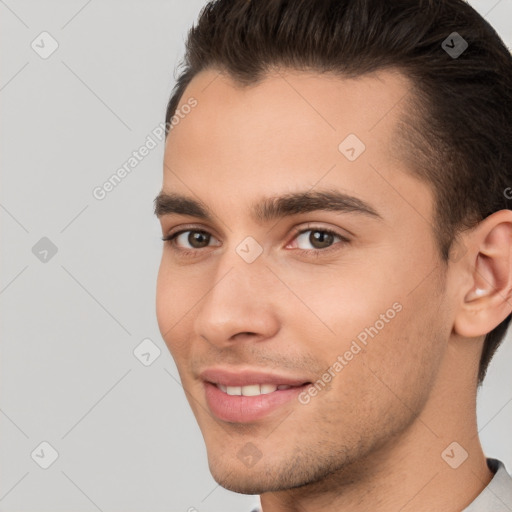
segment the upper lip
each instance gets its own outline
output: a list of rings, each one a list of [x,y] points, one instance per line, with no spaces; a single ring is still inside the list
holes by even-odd
[[[298,378],[250,369],[243,369],[237,370],[233,369],[213,368],[207,368],[199,374],[203,381],[226,386],[244,386],[254,384],[273,384],[277,386],[282,385],[299,386],[311,382],[306,378]]]

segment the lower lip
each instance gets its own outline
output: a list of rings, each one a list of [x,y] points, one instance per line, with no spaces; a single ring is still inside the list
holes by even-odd
[[[221,390],[215,385],[208,382],[204,382],[207,403],[210,410],[218,419],[229,422],[238,423],[245,423],[255,421],[264,417],[280,407],[296,398],[304,390],[311,384],[281,390],[277,390],[271,393],[254,396],[249,396],[229,395]]]

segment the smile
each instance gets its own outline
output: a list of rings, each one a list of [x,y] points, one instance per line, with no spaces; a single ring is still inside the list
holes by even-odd
[[[299,387],[297,386],[284,385],[264,384],[254,384],[242,386],[227,386],[219,384],[215,384],[219,389],[225,393],[231,396],[255,396],[272,393],[278,390],[284,390],[289,389],[293,387]]]

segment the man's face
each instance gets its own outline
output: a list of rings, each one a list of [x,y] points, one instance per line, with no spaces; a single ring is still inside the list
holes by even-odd
[[[176,363],[188,399],[204,437],[212,476],[225,487],[248,495],[313,483],[346,469],[354,463],[371,465],[372,455],[407,430],[426,403],[453,327],[446,313],[443,270],[433,235],[433,197],[427,185],[412,177],[395,149],[394,131],[409,84],[399,73],[382,72],[353,80],[288,71],[243,90],[215,71],[207,70],[196,76],[184,93],[177,111],[193,96],[198,104],[171,129],[166,145],[163,191],[200,202],[211,218],[181,213],[161,214],[162,235],[184,232],[164,246],[157,288],[157,316],[160,329]],[[265,218],[272,208],[252,207],[267,199],[301,193],[307,196]],[[353,197],[343,209],[334,209],[334,198],[311,204],[314,195],[329,192]],[[279,384],[295,386],[272,391]],[[169,202],[167,212],[177,210]]]

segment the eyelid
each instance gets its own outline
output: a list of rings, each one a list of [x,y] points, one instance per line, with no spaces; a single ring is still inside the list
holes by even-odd
[[[296,236],[306,231],[314,229],[331,232],[342,238],[349,240],[349,237],[338,232],[335,228],[319,225],[313,222],[310,222],[296,227],[295,225],[292,229],[292,233]],[[186,225],[181,225],[174,229],[170,229],[164,237],[170,237],[176,234],[181,233],[187,231],[192,231],[205,232],[217,238],[216,235],[212,234],[209,228],[196,225],[192,224],[189,225],[185,224]]]
[[[311,254],[317,256],[326,255],[333,251],[340,250],[339,244],[344,245],[348,244],[351,240],[334,228],[317,225],[313,223],[307,223],[305,226],[293,227],[293,236],[290,241],[286,243],[285,247],[297,239],[297,237],[309,231],[319,231],[330,234],[340,239],[340,242],[335,242],[329,247],[321,249],[307,249],[293,248],[293,250],[303,254],[309,255]]]
[[[311,222],[304,225],[297,226],[292,228],[293,239],[294,238],[303,233],[308,231],[312,231],[316,230],[330,233],[337,236],[342,239],[348,242],[350,240],[348,236],[341,233],[336,228],[332,228],[324,225],[319,225],[313,222]]]
[[[337,229],[320,225],[312,222],[292,227],[292,238],[287,241],[284,247],[286,247],[298,237],[305,232],[317,230],[331,234],[339,238],[341,242],[336,242],[332,245],[326,248],[320,249],[305,249],[293,248],[293,250],[303,254],[315,254],[318,256],[329,253],[332,250],[339,250],[338,244],[345,245],[351,242],[349,237],[340,233]],[[197,249],[181,248],[176,245],[175,241],[177,237],[186,232],[198,232],[205,233],[218,240],[216,236],[210,232],[209,228],[193,225],[181,225],[177,228],[169,231],[162,239],[172,245],[174,250],[186,256],[194,256],[202,253],[201,249],[205,249],[213,246],[208,246],[204,248]],[[212,247],[218,247],[217,244]]]
[[[213,237],[218,238],[210,231],[212,229],[192,224],[190,225],[184,224],[186,225],[181,225],[176,228],[170,229],[163,237],[168,238],[188,231],[201,232],[207,233]]]

